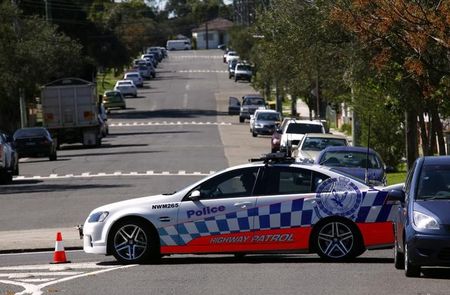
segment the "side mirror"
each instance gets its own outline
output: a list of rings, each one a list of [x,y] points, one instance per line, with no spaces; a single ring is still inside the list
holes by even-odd
[[[405,192],[402,190],[398,190],[394,189],[388,192],[388,200],[395,201],[399,201],[403,203],[405,202]]]
[[[199,200],[199,199],[201,195],[200,191],[196,190],[192,191],[188,198],[193,201],[195,201]]]

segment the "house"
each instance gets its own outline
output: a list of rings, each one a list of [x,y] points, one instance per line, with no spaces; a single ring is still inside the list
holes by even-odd
[[[231,27],[233,27],[233,22],[223,18],[216,18],[200,25],[199,27],[192,30],[192,35],[197,49],[217,49],[219,44],[228,44],[229,40],[229,36],[228,32]]]

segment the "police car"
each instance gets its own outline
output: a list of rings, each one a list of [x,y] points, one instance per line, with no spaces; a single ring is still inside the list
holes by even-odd
[[[295,163],[291,158],[281,157],[278,153],[269,155],[257,161],[223,170],[170,195],[159,195],[133,199],[102,206],[92,211],[84,224],[84,251],[90,253],[112,255],[121,263],[157,262],[163,255],[191,253],[227,253],[239,255],[248,253],[275,252],[316,253],[325,259],[333,261],[347,260],[361,255],[365,250],[392,246],[394,240],[392,220],[395,211],[392,204],[386,203],[387,192],[367,186],[359,180],[339,173],[331,168],[317,165]]]

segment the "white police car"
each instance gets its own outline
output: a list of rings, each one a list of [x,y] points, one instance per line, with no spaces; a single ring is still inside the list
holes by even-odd
[[[193,184],[171,195],[160,195],[128,200],[99,207],[91,212],[84,225],[84,252],[111,255],[122,263],[132,263],[155,262],[165,254],[201,253],[307,252],[314,252],[326,259],[336,261],[353,258],[361,254],[367,249],[392,246],[394,241],[392,219],[395,210],[392,204],[385,203],[387,193],[369,187],[355,179],[344,176],[326,167],[315,165],[301,165],[284,158],[278,159],[271,156],[261,161],[226,169]]]

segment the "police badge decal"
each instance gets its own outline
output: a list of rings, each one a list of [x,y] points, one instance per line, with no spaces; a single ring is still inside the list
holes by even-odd
[[[316,202],[315,211],[318,217],[321,218],[328,216],[341,216],[356,220],[356,214],[362,202],[362,193],[356,185],[352,183],[350,179],[343,177],[337,178],[330,178],[321,183],[317,189],[316,194]]]

